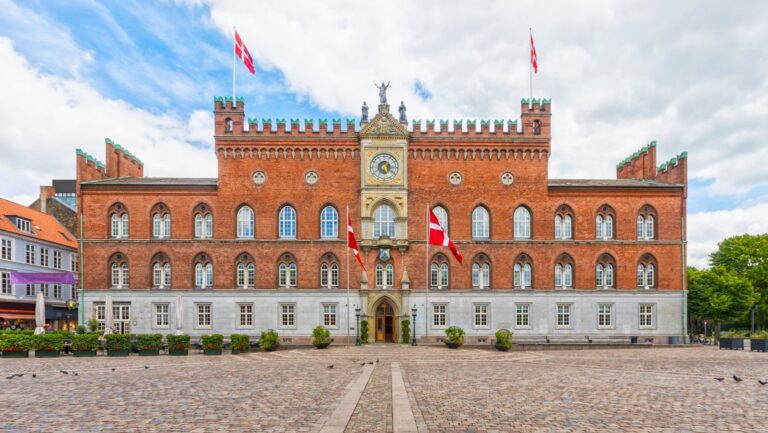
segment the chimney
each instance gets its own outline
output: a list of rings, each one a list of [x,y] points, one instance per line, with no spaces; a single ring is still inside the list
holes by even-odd
[[[55,190],[53,186],[40,186],[40,211],[47,214],[47,200],[55,195]]]

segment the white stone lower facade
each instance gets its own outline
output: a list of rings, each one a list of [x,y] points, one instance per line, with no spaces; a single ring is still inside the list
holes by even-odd
[[[323,325],[330,329],[335,341],[345,342],[348,330],[353,341],[356,331],[355,308],[361,308],[361,320],[368,319],[371,341],[376,340],[376,309],[384,300],[393,307],[393,329],[386,339],[399,340],[401,319],[411,316],[412,307],[416,308],[416,337],[421,342],[427,334],[431,343],[439,343],[449,325],[465,329],[467,344],[490,344],[495,331],[504,327],[513,331],[517,340],[570,340],[587,337],[598,340],[638,336],[640,341],[667,342],[666,336],[683,336],[685,299],[682,291],[614,291],[576,292],[544,291],[482,292],[452,291],[430,292],[428,300],[424,291],[352,291],[349,296],[349,328],[347,318],[347,294],[345,290],[327,291],[234,291],[220,292],[176,291],[96,291],[86,290],[84,303],[85,319],[95,318],[104,321],[103,307],[107,296],[111,297],[116,331],[131,333],[175,333],[180,331],[193,337],[213,333],[225,334],[241,333],[257,336],[265,329],[276,329],[286,344],[307,344],[314,327]],[[182,317],[179,327],[176,315],[180,297]],[[430,305],[428,328],[425,314],[427,301]]]

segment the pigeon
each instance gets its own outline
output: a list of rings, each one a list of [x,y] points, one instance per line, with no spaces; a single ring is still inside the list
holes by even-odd
[[[67,375],[69,374],[67,371],[61,370],[60,371],[61,373]]]
[[[377,358],[376,363],[379,363],[379,359],[378,360]]]
[[[10,379],[9,380],[14,378],[16,377],[15,373],[14,375],[8,376],[7,375],[6,379]]]
[[[32,376],[34,378],[36,378],[37,374],[36,376],[36,373],[33,373]]]
[[[334,368],[334,365],[332,364],[328,366],[327,367],[327,368],[332,369]]]
[[[760,385],[764,385],[768,384],[768,381],[760,380],[758,380],[758,383],[762,384]]]
[[[115,368],[114,367],[110,370],[115,371]]]
[[[714,379],[720,382],[722,382],[724,379],[724,377],[715,377]]]
[[[16,374],[17,377],[22,377],[25,375],[23,374]]]
[[[367,363],[370,365],[373,365],[375,363],[371,361]]]
[[[145,369],[149,369],[150,367],[145,365],[144,367]]]
[[[359,365],[363,366],[367,363],[364,362]]]
[[[79,376],[80,375],[76,372],[71,373],[75,376]]]
[[[733,375],[733,379],[737,382],[741,382],[743,380],[742,378],[735,375]]]

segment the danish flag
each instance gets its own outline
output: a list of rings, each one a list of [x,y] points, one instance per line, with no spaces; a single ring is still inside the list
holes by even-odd
[[[538,67],[537,60],[537,56],[533,38],[531,33],[530,38],[531,62],[534,74],[535,73],[537,73]]]
[[[348,215],[347,235],[348,239],[348,246],[353,252],[357,260],[361,266],[363,270],[366,270],[359,252],[358,244],[357,244],[353,229],[352,224],[351,216]]]
[[[236,56],[240,58],[248,69],[251,74],[255,74],[255,70],[253,60],[247,48],[243,43],[242,40],[235,29],[235,42],[234,49]]]
[[[429,235],[428,242],[432,245],[438,245],[449,248],[454,256],[459,261],[457,262],[462,263],[462,255],[448,236],[444,228],[440,224],[438,219],[430,207],[429,209]]]

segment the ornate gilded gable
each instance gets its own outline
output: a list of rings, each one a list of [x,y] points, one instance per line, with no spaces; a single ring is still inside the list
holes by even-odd
[[[359,133],[361,138],[408,138],[409,134],[405,126],[401,124],[390,114],[388,105],[380,105],[378,114],[367,124],[363,125]]]

